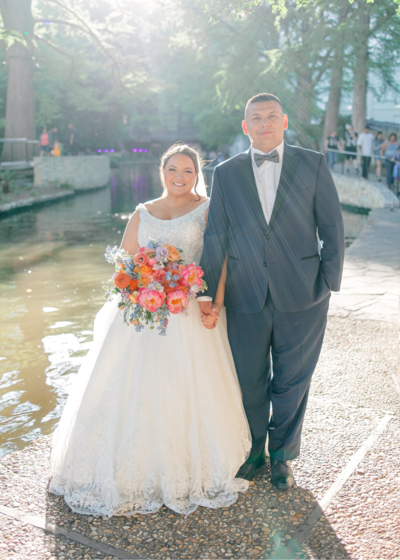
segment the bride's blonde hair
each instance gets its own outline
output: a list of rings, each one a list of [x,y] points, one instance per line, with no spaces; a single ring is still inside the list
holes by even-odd
[[[181,144],[177,143],[171,147],[162,155],[159,168],[160,179],[164,190],[164,196],[166,192],[166,188],[164,180],[164,174],[163,172],[169,160],[173,155],[180,154],[188,156],[192,161],[194,165],[196,174],[197,175],[194,187],[194,193],[198,196],[207,196],[206,187],[202,170],[205,162],[201,154],[197,149],[186,144]],[[200,185],[199,192],[197,189]]]

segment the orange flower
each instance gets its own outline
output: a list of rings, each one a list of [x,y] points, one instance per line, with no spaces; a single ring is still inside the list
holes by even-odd
[[[146,265],[144,265],[140,267],[140,273],[142,277],[151,274],[152,270],[152,268]]]
[[[141,280],[140,281],[140,286],[143,287],[147,287],[153,280],[151,276],[149,275],[145,275],[147,276],[142,276]]]
[[[137,298],[139,295],[139,291],[134,291],[133,293],[128,296],[130,301],[134,304],[138,303],[137,302]]]
[[[114,279],[114,283],[116,287],[122,290],[129,286],[130,282],[130,277],[127,273],[123,272],[121,272],[116,275]]]
[[[164,286],[164,292],[167,294],[176,290],[176,286],[174,287],[170,287],[168,282]]]
[[[132,292],[133,292],[138,289],[138,283],[136,279],[132,278],[131,277],[129,287]]]
[[[179,251],[172,245],[168,244],[165,244],[164,246],[168,251],[168,258],[170,261],[177,262],[180,260],[181,260],[181,255]]]

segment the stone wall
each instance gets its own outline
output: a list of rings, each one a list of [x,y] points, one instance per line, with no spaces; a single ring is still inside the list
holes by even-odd
[[[59,157],[43,157],[34,159],[34,187],[49,187],[67,183],[75,190],[81,190],[102,187],[108,184],[110,177],[110,164],[108,156],[80,156],[74,157],[63,156]]]
[[[369,209],[391,207],[399,207],[399,199],[395,196],[391,190],[381,183],[377,183],[357,178],[336,173],[332,173],[333,178],[339,195],[340,202],[351,206]]]

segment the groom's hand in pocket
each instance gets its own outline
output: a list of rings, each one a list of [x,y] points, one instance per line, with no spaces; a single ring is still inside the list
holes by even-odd
[[[220,308],[218,304],[214,303],[211,301],[198,301],[201,313],[200,314],[201,319],[205,327],[210,330],[214,329],[216,327],[219,317],[219,312]]]

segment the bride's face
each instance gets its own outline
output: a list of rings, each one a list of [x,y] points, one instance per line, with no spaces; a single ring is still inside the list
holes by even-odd
[[[189,195],[194,187],[197,177],[197,175],[194,164],[189,156],[182,154],[175,154],[169,158],[163,170],[164,178],[164,182],[169,195],[176,196],[185,196]]]

